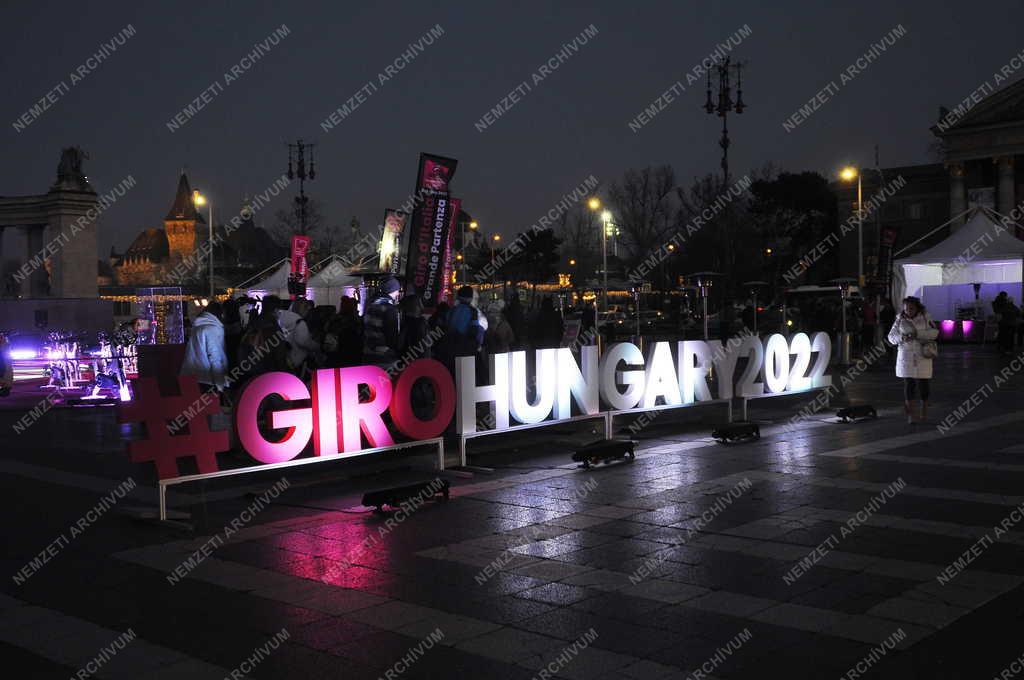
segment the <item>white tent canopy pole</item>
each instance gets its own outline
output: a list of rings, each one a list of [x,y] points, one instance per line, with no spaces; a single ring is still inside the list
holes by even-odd
[[[278,268],[283,264],[290,261],[288,257],[283,257],[258,273],[253,275],[234,288],[245,288],[246,286],[254,281],[259,281],[267,271]]]
[[[928,238],[936,232],[952,223],[956,220],[978,209],[976,208],[970,208],[953,217],[946,222],[938,226],[923,236],[896,252],[892,256],[894,260],[895,258],[918,243]]]

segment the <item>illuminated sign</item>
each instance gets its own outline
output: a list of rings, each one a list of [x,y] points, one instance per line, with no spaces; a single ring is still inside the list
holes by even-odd
[[[312,456],[353,456],[365,448],[387,447],[395,443],[385,418],[386,413],[396,432],[413,441],[440,437],[454,418],[457,433],[476,433],[478,403],[489,406],[494,430],[503,430],[517,424],[555,423],[578,414],[594,415],[603,411],[641,411],[663,406],[684,406],[704,401],[786,393],[831,385],[831,377],[824,375],[831,356],[831,342],[827,333],[817,332],[812,338],[800,332],[788,339],[777,333],[764,339],[748,335],[730,342],[693,340],[654,342],[645,356],[634,343],[616,343],[600,358],[596,346],[582,345],[578,357],[568,348],[536,349],[532,365],[523,351],[489,355],[488,383],[478,381],[475,357],[457,357],[454,378],[438,360],[422,359],[411,362],[394,380],[379,366],[363,366],[316,370],[309,387],[290,373],[270,372],[254,378],[238,397],[234,423],[240,444],[255,459],[264,464],[282,463],[296,458],[312,444]],[[425,419],[412,410],[412,387],[424,379],[434,391],[433,410]],[[268,412],[262,432],[259,426],[262,410],[273,395],[285,403]],[[738,380],[734,374],[741,358],[747,363]]]

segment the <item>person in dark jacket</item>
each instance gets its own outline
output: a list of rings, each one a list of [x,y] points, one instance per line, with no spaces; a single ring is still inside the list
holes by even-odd
[[[536,318],[532,336],[533,343],[536,348],[556,348],[560,346],[564,331],[564,323],[560,314],[555,310],[551,297],[546,297],[542,300],[541,307]]]
[[[226,355],[228,360],[229,368],[234,369],[237,365],[238,348],[244,330],[239,310],[239,299],[228,299],[223,305],[223,319]]]
[[[288,345],[278,324],[273,311],[252,316],[246,331],[241,337],[237,351],[236,372],[238,376],[238,384],[267,372],[287,370]]]
[[[364,316],[364,361],[383,367],[388,367],[399,357],[401,322],[397,303],[401,295],[399,282],[392,276],[381,281],[376,298],[367,306]]]
[[[597,317],[595,305],[592,303],[585,305],[581,315],[581,322],[578,337],[582,339],[582,344],[593,344],[597,334]]]
[[[408,362],[425,357],[430,356],[426,340],[428,335],[428,322],[423,316],[423,305],[421,299],[417,296],[410,296],[402,299],[399,308],[401,312],[400,355]]]
[[[324,350],[326,357],[326,367],[331,368],[357,366],[362,364],[363,348],[363,324],[358,315],[357,303],[355,299],[344,295],[340,301],[339,312],[328,321],[324,337]]]
[[[458,304],[450,311],[447,327],[447,343],[452,357],[476,355],[480,351],[484,337],[484,329],[479,320],[479,311],[472,304],[474,292],[471,286],[462,286],[458,292]]]
[[[999,349],[1004,355],[1008,355],[1012,354],[1016,329],[1020,319],[1020,309],[1016,306],[1011,297],[1006,297],[1002,305],[998,327],[998,335],[997,339]]]
[[[518,294],[513,294],[509,299],[505,311],[505,315],[512,330],[514,337],[512,345],[513,349],[522,349],[525,344],[526,340],[525,318],[522,306]]]

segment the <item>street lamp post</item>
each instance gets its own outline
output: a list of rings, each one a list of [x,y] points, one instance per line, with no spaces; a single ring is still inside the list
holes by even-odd
[[[611,218],[611,213],[606,210],[601,213],[602,229],[602,264],[603,286],[603,310],[606,314],[608,310],[607,244],[607,235],[608,223]],[[588,207],[595,212],[601,208],[601,202],[597,197],[593,197],[588,200]]]
[[[608,274],[607,247],[608,225],[611,218],[611,213],[606,210],[601,213],[602,225],[602,248],[603,270],[603,285],[604,311],[608,312]]]
[[[491,247],[491,291],[492,299],[494,299],[495,273],[494,261],[495,247],[496,243],[500,242],[501,238],[500,234],[496,234],[492,236]]]
[[[198,189],[193,191],[193,204],[197,206],[208,205],[209,237],[209,296],[212,301],[215,295],[214,278],[214,263],[213,218],[212,202],[205,198]]]
[[[467,234],[466,229],[467,223],[463,221],[462,246],[462,282],[464,286],[467,282]],[[469,230],[475,230],[478,228],[478,224],[475,220],[468,223]]]
[[[858,167],[848,166],[841,171],[840,176],[843,180],[851,181],[856,177],[857,183],[857,202],[858,246],[857,281],[859,287],[862,291],[864,286],[863,257],[863,214],[862,191],[862,173]]]

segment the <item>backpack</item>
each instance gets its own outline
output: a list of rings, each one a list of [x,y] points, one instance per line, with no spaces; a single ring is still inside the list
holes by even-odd
[[[339,342],[337,335],[332,332],[325,332],[322,342],[322,350],[326,353],[333,353],[338,350]]]

